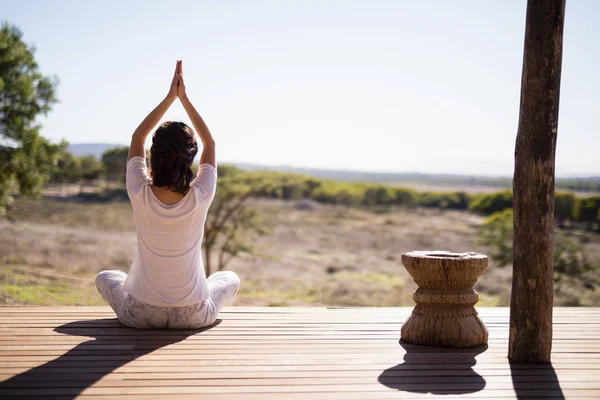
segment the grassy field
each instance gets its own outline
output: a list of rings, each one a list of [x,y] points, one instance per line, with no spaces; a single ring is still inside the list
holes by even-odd
[[[388,306],[412,305],[412,294],[416,286],[400,262],[400,255],[405,251],[442,249],[454,251],[474,251],[489,253],[488,249],[476,243],[476,232],[483,218],[469,213],[419,209],[376,213],[337,206],[318,206],[312,211],[298,210],[294,202],[255,200],[251,203],[260,210],[271,232],[257,241],[257,254],[234,259],[228,268],[239,273],[243,284],[235,304],[279,306],[291,305]],[[93,285],[94,274],[105,269],[128,270],[137,243],[131,208],[127,200],[93,201],[66,199],[18,200],[5,219],[0,220],[0,303],[57,305],[66,304],[103,304]],[[508,305],[510,297],[511,268],[498,268],[492,262],[475,287],[480,293],[480,305]],[[555,301],[562,305],[600,305],[600,294],[574,285],[565,288]],[[584,246],[591,261],[600,266],[600,235],[587,235]]]

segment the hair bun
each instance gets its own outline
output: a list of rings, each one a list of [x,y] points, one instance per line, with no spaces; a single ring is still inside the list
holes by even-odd
[[[173,122],[169,121],[160,125],[153,136],[153,141],[150,152],[150,157],[151,173],[153,180],[153,185],[161,187],[167,187],[175,192],[186,193],[193,178],[193,173],[191,167],[198,150],[198,147],[193,130],[188,126],[181,122]]]

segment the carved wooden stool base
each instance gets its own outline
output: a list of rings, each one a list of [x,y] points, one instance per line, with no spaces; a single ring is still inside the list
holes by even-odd
[[[488,261],[487,256],[477,253],[454,253],[439,251],[416,251],[402,255],[402,262],[419,287],[414,293],[413,298],[417,304],[411,315],[401,328],[401,339],[410,343],[425,345],[463,348],[487,344],[488,332],[474,307],[479,298],[478,293],[472,288],[487,266]]]

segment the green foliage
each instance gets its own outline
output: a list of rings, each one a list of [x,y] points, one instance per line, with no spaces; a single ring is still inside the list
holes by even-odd
[[[393,188],[385,186],[379,185],[377,186],[370,187],[365,190],[363,200],[363,205],[369,206],[384,205],[390,205],[394,203],[395,197],[395,192]]]
[[[595,213],[598,209],[598,203],[595,199],[600,199],[600,197],[596,197],[584,198],[579,201],[573,193],[567,192],[557,192],[555,195],[555,217],[558,225],[562,227],[569,221],[589,221],[593,222]],[[512,191],[504,191],[476,196],[471,202],[468,208],[471,211],[486,215],[490,215],[508,209],[512,209],[513,204]],[[582,205],[584,208],[582,215],[578,211]]]
[[[364,184],[326,181],[323,181],[321,185],[313,191],[313,199],[317,201],[325,203],[349,206],[357,206],[363,203],[364,195],[365,191]]]
[[[396,188],[394,196],[394,204],[399,206],[412,207],[417,204],[417,192],[411,189],[401,188]]]
[[[79,162],[81,174],[84,180],[96,180],[100,178],[104,170],[104,166],[102,162],[95,157],[90,155],[80,157],[77,161]]]
[[[256,189],[251,196],[258,197],[276,198],[284,200],[295,200],[304,197],[322,203],[355,207],[365,207],[378,210],[391,206],[414,207],[418,206],[432,208],[456,210],[468,210],[486,215],[512,208],[512,192],[509,190],[472,196],[464,192],[417,192],[411,189],[375,184],[356,182],[345,182],[322,180],[313,177],[297,174],[268,171],[258,171],[248,172],[232,166],[219,166],[219,177],[235,176],[240,182],[254,185]],[[598,209],[598,196],[580,200],[572,193],[556,192],[555,214],[558,225],[565,226],[570,222],[588,219],[590,225],[600,229],[600,224],[595,223]],[[577,213],[581,203],[583,207],[583,213]]]
[[[104,167],[101,161],[91,155],[79,157],[74,156],[63,147],[58,154],[56,165],[55,165],[51,175],[50,181],[54,183],[77,183],[82,181],[91,181],[100,179],[104,170]]]
[[[81,180],[82,176],[80,159],[74,156],[64,148],[58,155],[56,166],[51,176],[50,181],[54,183],[75,183]]]
[[[309,178],[307,178],[304,182],[304,196],[308,198],[312,198],[315,191],[316,190],[321,186],[321,181],[317,179]]]
[[[126,146],[121,146],[110,149],[104,152],[101,159],[108,180],[118,182],[125,182],[126,170],[129,148]]]
[[[34,49],[26,45],[22,40],[22,33],[17,27],[4,23],[0,29],[0,135],[18,142],[23,141],[24,137],[31,133],[34,126],[35,118],[50,111],[52,104],[56,101],[54,94],[57,79],[43,76],[39,71],[37,64],[34,59]]]
[[[218,165],[218,173],[219,179],[236,177],[238,178],[242,177],[247,174],[245,171],[238,168],[232,165],[228,165],[224,164],[226,165]],[[196,167],[197,169],[197,165],[193,165]]]
[[[471,199],[465,192],[420,192],[417,197],[419,205],[424,207],[445,209],[464,210],[468,208]]]
[[[580,244],[575,240],[562,231],[555,232],[554,249],[554,263],[556,291],[559,292],[563,283],[569,280],[577,280],[583,283],[584,287],[588,289],[595,289],[597,283],[592,274],[596,269],[589,261]]]
[[[555,216],[558,226],[564,226],[566,221],[571,221],[576,219],[577,209],[578,204],[577,199],[573,193],[567,192],[557,192],[555,195]]]
[[[512,263],[513,223],[513,211],[510,209],[506,209],[495,213],[485,220],[479,232],[479,240],[480,244],[492,246],[491,258],[500,266],[505,266]]]
[[[592,273],[597,270],[588,260],[580,243],[570,237],[562,231],[556,230],[554,241],[554,268],[555,292],[559,292],[564,281],[572,281],[579,282],[589,289],[594,289],[598,282]],[[500,212],[495,213],[484,222],[479,232],[479,240],[480,244],[492,246],[491,258],[501,267],[511,264],[513,260],[512,248],[513,236],[513,212],[509,208]]]
[[[513,200],[512,195],[512,191],[503,191],[494,193],[476,196],[470,205],[468,210],[487,215],[502,211],[508,208],[512,209],[512,204]]]
[[[63,144],[52,144],[39,135],[40,126],[35,122],[38,117],[49,112],[56,99],[54,94],[56,79],[42,75],[34,58],[34,49],[23,42],[22,33],[17,27],[3,23],[0,29],[0,210],[1,213],[10,200],[12,194],[18,192],[24,195],[34,195],[38,193],[41,185],[50,178]]]
[[[600,211],[600,196],[595,196],[593,197],[581,198],[579,201],[579,205],[577,215],[577,221],[584,223],[586,223],[592,230],[594,225],[597,225],[596,230],[600,231],[600,227],[598,223],[598,214]]]

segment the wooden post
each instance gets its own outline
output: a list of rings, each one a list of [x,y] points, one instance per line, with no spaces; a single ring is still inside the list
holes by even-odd
[[[509,358],[513,362],[550,363],[552,335],[553,277],[554,202],[555,168],[555,154],[558,120],[565,0],[528,0],[527,8],[519,122],[515,153],[515,164],[513,188],[514,226],[513,253],[513,276],[510,315]]]

